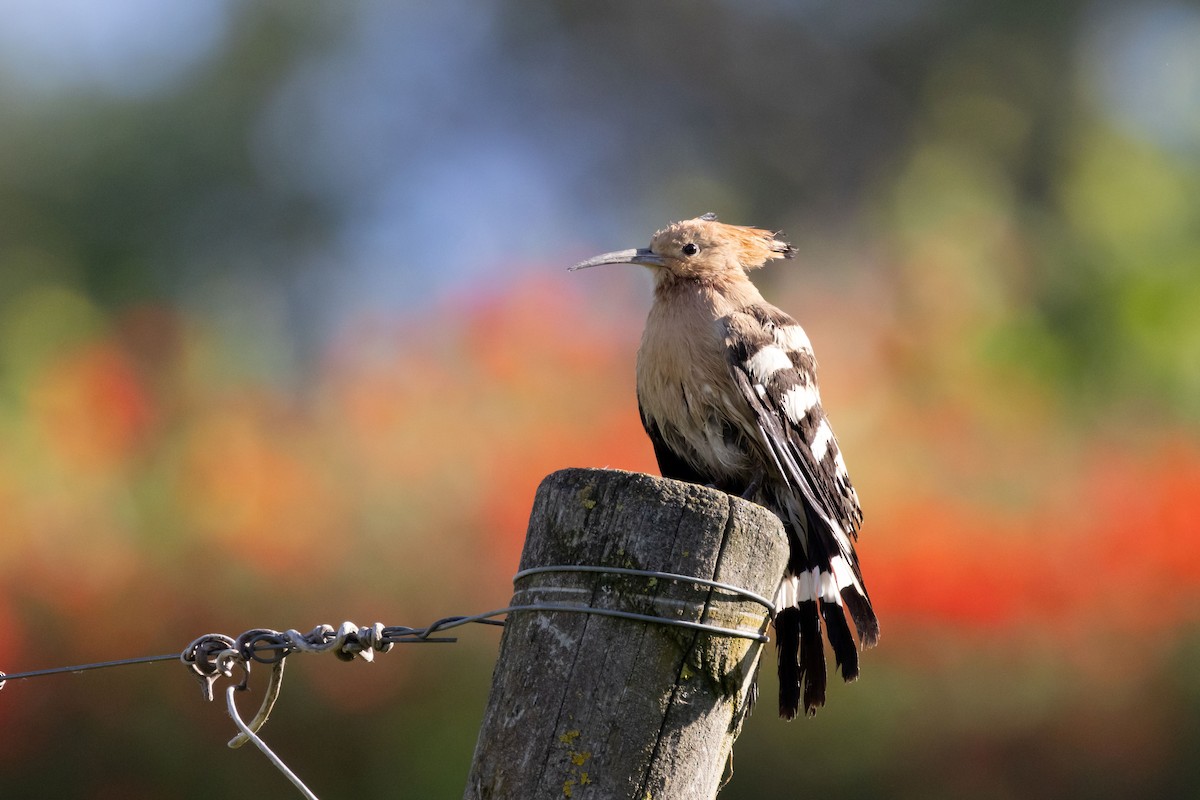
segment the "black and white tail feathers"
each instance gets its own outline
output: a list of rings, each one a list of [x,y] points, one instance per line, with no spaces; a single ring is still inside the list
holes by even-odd
[[[788,515],[782,515],[792,543],[792,559],[776,599],[778,609],[774,622],[777,646],[780,716],[792,720],[802,707],[809,717],[825,702],[827,679],[824,645],[826,638],[834,655],[836,667],[846,682],[854,681],[859,675],[859,642],[865,647],[873,646],[878,640],[878,623],[859,576],[851,581],[845,568],[854,563],[841,557],[831,558],[818,541],[825,537],[808,535],[808,549],[798,542]],[[848,612],[858,635],[857,643],[847,621]],[[809,514],[810,531],[821,523]],[[857,575],[857,564],[850,567],[850,575]]]

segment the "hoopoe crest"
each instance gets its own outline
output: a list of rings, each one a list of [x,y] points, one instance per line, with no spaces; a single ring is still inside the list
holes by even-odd
[[[844,679],[852,682],[859,673],[859,648],[876,645],[880,629],[862,577],[854,545],[862,519],[858,498],[819,396],[813,347],[800,324],[764,299],[747,275],[772,260],[794,256],[793,248],[772,231],[720,223],[712,213],[672,224],[654,234],[649,247],[610,252],[574,265],[572,271],[607,264],[640,264],[652,270],[656,292],[638,353],[637,388],[640,414],[664,477],[711,485],[762,504],[782,518],[790,547],[789,563],[777,595],[775,620],[780,685],[779,714],[791,720],[802,706],[810,715],[825,702],[826,680],[824,642],[827,638]],[[854,626],[858,642],[847,624],[847,613]]]

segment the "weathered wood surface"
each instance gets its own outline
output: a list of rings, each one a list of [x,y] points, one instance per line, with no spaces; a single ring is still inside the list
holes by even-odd
[[[510,614],[502,639],[490,697],[465,792],[466,800],[525,800],[563,797],[578,800],[712,800],[720,787],[731,748],[746,714],[761,645],[753,640],[584,613],[527,611]],[[672,572],[729,583],[771,599],[784,569],[788,550],[779,520],[763,508],[704,487],[623,471],[571,469],[548,475],[537,492],[520,568],[557,565],[596,565]],[[766,609],[727,592],[682,582],[603,574],[547,573],[518,580],[512,604],[573,603],[708,622],[725,627],[766,631]]]

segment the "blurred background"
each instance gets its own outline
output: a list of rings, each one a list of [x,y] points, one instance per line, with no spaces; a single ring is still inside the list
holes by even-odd
[[[535,486],[546,473],[569,465],[656,469],[636,415],[632,369],[651,284],[634,266],[568,275],[563,267],[596,252],[645,245],[656,227],[704,212],[785,232],[800,254],[755,276],[766,297],[804,321],[822,362],[823,393],[867,513],[859,550],[884,631],[856,686],[837,685],[817,718],[782,724],[767,703],[748,721],[724,798],[814,797],[997,798],[1200,795],[1200,376],[1200,5],[1180,2],[794,2],[762,0],[595,4],[245,0],[4,2],[0,36],[0,669],[11,671],[178,651],[199,634],[354,622],[416,625],[506,605]],[[0,796],[40,798],[206,798],[233,787],[265,797],[293,791],[257,752],[224,749],[233,726],[179,665],[161,664],[11,683],[0,694]],[[483,628],[462,630],[460,644],[399,648],[369,664],[297,656],[265,738],[320,796],[460,797],[500,637]]]

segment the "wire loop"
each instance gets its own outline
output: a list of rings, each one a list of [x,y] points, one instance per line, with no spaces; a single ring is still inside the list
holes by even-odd
[[[214,700],[213,686],[218,677],[232,677],[234,664],[242,664],[245,671],[245,677],[242,683],[243,689],[248,681],[249,673],[249,663],[240,657],[235,640],[222,634],[207,634],[196,639],[179,655],[179,659],[189,668],[200,683],[203,698],[207,701]]]
[[[758,594],[732,584],[691,576],[660,571],[629,568],[586,565],[552,565],[528,568],[517,572],[513,577],[514,584],[528,577],[541,574],[571,572],[620,575],[693,584],[725,592],[762,606],[770,617],[774,617],[777,608],[771,601]],[[649,614],[644,614],[617,609],[597,608],[591,605],[534,603],[529,605],[509,607],[508,612],[534,610],[586,613],[701,631],[716,635],[750,639],[762,643],[770,640],[763,630],[723,627],[708,623]]]
[[[555,565],[528,568],[517,572],[513,579],[514,583],[525,577],[537,574],[564,572],[611,574],[661,579],[695,584],[725,591],[761,605],[773,616],[777,610],[773,602],[758,594],[732,584],[682,574],[659,571],[628,568],[587,565]]]

